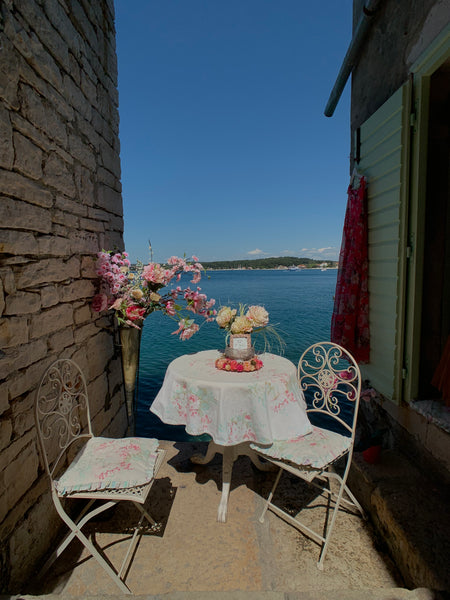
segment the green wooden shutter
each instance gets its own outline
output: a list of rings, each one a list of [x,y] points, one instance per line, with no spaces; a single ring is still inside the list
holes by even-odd
[[[369,379],[371,386],[388,398],[396,402],[400,402],[402,369],[406,264],[406,236],[409,153],[409,115],[410,97],[409,84],[406,84],[391,96],[360,128],[360,157],[359,170],[368,178],[368,211],[370,326],[371,345],[370,364],[362,366],[364,378]]]

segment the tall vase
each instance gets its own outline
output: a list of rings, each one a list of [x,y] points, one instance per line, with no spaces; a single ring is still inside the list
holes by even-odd
[[[134,420],[135,398],[135,392],[139,361],[140,347],[142,328],[138,329],[134,327],[126,326],[121,326],[119,330],[121,345],[123,374],[124,378],[126,404],[128,419],[128,427],[129,433],[134,434],[135,425]],[[142,327],[142,322],[139,326]]]

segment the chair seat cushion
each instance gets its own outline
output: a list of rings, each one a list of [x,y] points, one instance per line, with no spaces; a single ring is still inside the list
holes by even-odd
[[[351,447],[352,438],[324,429],[317,427],[313,427],[313,431],[310,433],[291,440],[283,441],[276,441],[270,446],[265,448],[251,443],[252,448],[267,457],[290,462],[296,465],[301,465],[316,469],[320,469],[338,458]]]
[[[132,438],[115,439],[99,437],[90,438],[61,477],[55,483],[58,493],[64,495],[74,492],[94,490],[123,489],[144,485],[153,479],[154,468],[159,444],[158,439],[130,437]]]

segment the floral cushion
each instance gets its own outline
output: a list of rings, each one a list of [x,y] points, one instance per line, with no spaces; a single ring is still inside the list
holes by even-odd
[[[339,457],[350,448],[352,439],[331,431],[317,427],[313,427],[313,431],[306,435],[290,440],[284,441],[276,441],[269,447],[264,448],[253,443],[251,447],[267,457],[281,460],[318,469],[322,468]]]
[[[88,441],[65,472],[55,483],[58,492],[63,495],[78,491],[109,489],[122,489],[143,485],[152,480],[159,442],[155,439],[145,438],[130,438],[116,439],[97,437],[92,437]]]

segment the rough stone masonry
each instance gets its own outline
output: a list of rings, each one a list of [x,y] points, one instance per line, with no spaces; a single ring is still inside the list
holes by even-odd
[[[38,453],[32,408],[37,386],[47,366],[58,357],[71,357],[79,364],[87,377],[95,434],[123,435],[126,427],[121,365],[114,329],[110,319],[91,313],[90,302],[95,290],[95,254],[102,249],[123,248],[123,223],[118,134],[119,124],[113,0],[1,0],[0,5],[0,592],[18,592],[52,542],[60,523],[52,506]]]

